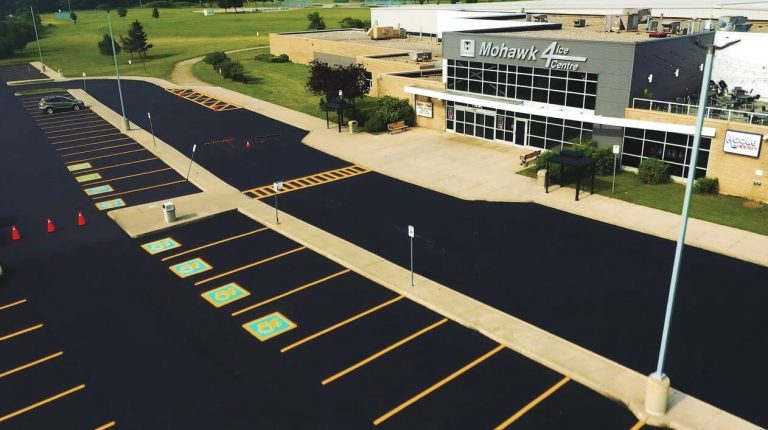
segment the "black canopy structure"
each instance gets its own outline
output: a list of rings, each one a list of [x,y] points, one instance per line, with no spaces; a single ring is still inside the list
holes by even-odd
[[[337,111],[338,127],[338,131],[341,132],[342,125],[344,117],[343,114],[345,109],[349,109],[353,107],[353,105],[342,100],[334,100],[326,103],[326,116],[327,128],[331,127],[330,126],[330,121],[329,112],[331,109]]]
[[[594,195],[594,189],[595,169],[594,162],[591,158],[585,157],[583,153],[576,151],[564,150],[559,154],[548,159],[546,163],[545,192],[549,193],[550,171],[550,164],[560,164],[560,181],[559,185],[563,186],[564,171],[566,166],[575,168],[576,172],[576,185],[575,200],[579,201],[580,186],[582,177],[585,171],[591,172],[591,186],[590,193]]]

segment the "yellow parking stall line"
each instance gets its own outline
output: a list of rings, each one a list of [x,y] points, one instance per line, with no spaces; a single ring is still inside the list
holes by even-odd
[[[27,302],[27,299],[22,299],[5,305],[1,305],[0,308],[0,310],[2,310],[10,308]]]
[[[526,413],[544,400],[568,382],[570,381],[570,377],[563,377],[560,381],[541,394],[505,421],[495,427],[495,430],[503,430],[516,421]]]
[[[108,198],[130,194],[151,189],[159,188],[176,184],[181,183],[188,182],[184,179],[179,180],[155,185],[140,188],[126,191],[118,192],[110,194],[100,195],[98,197],[94,197],[94,200],[102,200]]]
[[[447,377],[439,381],[430,387],[413,397],[399,405],[385,414],[374,420],[373,424],[378,425],[385,421],[409,406],[461,375],[484,361],[505,348],[503,344],[498,346],[453,373]]]
[[[85,388],[85,384],[80,385],[72,388],[61,393],[55,395],[31,405],[6,415],[0,418],[1,423],[21,414],[61,398]]]
[[[434,329],[447,322],[447,317],[408,336],[370,356],[343,370],[327,378],[321,382],[322,385],[326,385],[331,382],[365,365],[374,360],[399,347],[424,334]]]
[[[267,230],[269,229],[265,227],[258,229],[254,230],[223,239],[209,243],[204,245],[175,254],[161,259],[161,261],[165,261],[184,255],[221,244]]]
[[[56,130],[43,130],[43,131],[47,138],[52,139],[62,137],[67,137],[75,135],[86,134],[92,131],[94,132],[99,131],[105,131],[100,128],[110,128],[115,129],[115,127],[104,121],[97,121],[93,124],[88,124],[83,126],[79,123],[69,124]],[[58,133],[74,132],[75,131],[82,131],[81,133],[63,134]],[[85,130],[91,130],[89,131],[83,131]]]
[[[630,430],[638,430],[644,426],[645,425],[645,421],[643,420],[641,420],[637,422]]]
[[[93,113],[88,110],[81,110],[79,111],[66,111],[53,114],[53,115],[45,113],[35,114],[31,114],[33,119],[38,118],[49,117],[53,122],[57,119],[61,119],[62,116],[74,118],[78,115],[87,114]],[[55,116],[56,118],[50,118]]]
[[[45,362],[63,355],[63,350],[55,353],[23,365],[17,367],[13,369],[0,373],[0,378],[13,374],[26,369]]]
[[[99,159],[105,158],[132,153],[143,151],[147,151],[144,147],[139,149],[133,150],[120,152],[112,154],[105,155],[88,158],[75,161],[71,161],[65,163],[67,164],[77,164],[83,162]]]
[[[172,168],[169,167],[165,168],[151,171],[134,174],[124,176],[120,177],[101,180],[101,181],[89,182],[86,184],[82,184],[85,186],[91,186],[107,182],[116,182],[120,180],[141,176],[146,175],[157,173],[165,171],[172,170]]]
[[[96,152],[101,151],[128,146],[135,145],[140,145],[136,142],[132,142],[128,143],[110,146],[105,147],[101,148],[86,150],[70,153],[65,154],[61,154],[62,157],[66,157],[88,153]]]
[[[116,421],[112,421],[98,427],[95,429],[93,430],[105,430],[113,427],[116,425]]]
[[[306,289],[320,284],[331,279],[350,272],[351,271],[348,269],[343,270],[325,277],[300,286],[289,291],[275,296],[271,298],[258,303],[239,310],[231,314],[233,317],[257,308],[264,305],[280,299]]]
[[[85,121],[80,120],[80,121],[73,120],[75,126],[76,125],[81,125],[98,123],[102,122],[106,123],[107,122],[97,116],[95,116],[94,119],[90,119]],[[61,124],[59,125],[43,127],[39,127],[42,131],[62,128],[73,125],[73,124]]]
[[[331,326],[315,333],[280,349],[282,353],[286,352],[332,331],[366,316],[376,311],[395,303],[404,298],[404,296],[398,296],[388,301],[380,304]]]
[[[4,336],[0,337],[0,341],[5,341],[17,336],[33,331],[39,329],[43,327],[43,324],[39,324],[34,326],[14,332]]]
[[[73,123],[78,123],[84,120],[88,120],[95,118],[100,121],[104,120],[96,114],[90,111],[87,112],[83,112],[92,115],[92,118],[89,118],[85,116],[81,117],[77,117],[70,119],[63,119],[43,121],[44,120],[36,120],[38,124],[42,129],[44,125],[48,128],[52,128],[62,126],[70,125]]]
[[[77,172],[78,174],[91,173],[110,169],[118,167],[122,167],[122,166],[135,164],[150,161],[157,160],[156,156],[151,158],[140,160],[128,162],[107,166],[102,167],[83,170]]]
[[[56,141],[50,142],[53,145],[57,145],[65,143],[69,143],[73,142],[86,140],[90,139],[106,137],[111,136],[120,135],[123,133],[119,132],[111,132],[113,133],[109,133],[101,135],[95,136],[91,136],[80,138],[61,141],[55,142]]]
[[[101,144],[114,142],[124,140],[132,140],[131,138],[126,136],[121,138],[102,141],[92,143],[75,145],[71,146],[56,148],[57,151],[65,151],[65,150],[77,148],[97,145]]]
[[[51,140],[60,138],[65,137],[79,136],[87,134],[100,133],[116,129],[112,126],[108,124],[101,128],[89,131],[83,132],[56,135],[50,136],[46,137]],[[53,133],[46,132],[44,133],[49,135]],[[70,130],[64,130],[67,131],[72,131]]]
[[[305,245],[285,252],[269,257],[229,271],[198,281],[194,283],[195,286],[203,284],[208,282],[214,280],[260,265],[306,249]]]

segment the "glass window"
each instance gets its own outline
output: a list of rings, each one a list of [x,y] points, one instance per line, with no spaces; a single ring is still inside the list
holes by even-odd
[[[469,78],[471,79],[478,80],[482,80],[482,71],[477,69],[469,69]]]
[[[474,135],[474,123],[466,123],[464,133],[468,135]]]
[[[470,80],[469,83],[468,88],[469,86],[469,92],[476,93],[481,93],[482,89],[482,83],[479,81]]]
[[[661,143],[646,141],[644,145],[643,156],[647,158],[652,157],[662,159],[663,153],[663,149],[664,145]]]
[[[467,92],[469,90],[468,85],[468,81],[464,79],[457,79],[455,83],[455,90]]]
[[[582,129],[578,129],[569,127],[564,127],[563,141],[567,142],[571,142],[580,138],[581,130]]]
[[[549,94],[549,103],[552,104],[561,105],[565,105],[566,95],[566,93],[557,91],[551,91]]]
[[[685,148],[679,146],[666,144],[664,150],[664,160],[666,161],[678,163],[684,163],[685,159]]]
[[[550,80],[550,88],[553,90],[565,91],[566,89],[567,81],[564,79],[559,79],[553,78],[551,79]]]
[[[485,120],[484,122],[486,127],[490,127],[492,128],[495,126],[494,121],[494,116],[490,115],[485,115]]]
[[[630,128],[625,128],[624,133],[625,131],[625,136],[629,136],[638,138],[642,139],[644,136],[644,129]]]
[[[534,147],[543,148],[544,148],[544,139],[533,135],[529,135],[528,140],[529,145]]]
[[[536,75],[538,76],[534,76],[533,83],[534,88],[545,89],[545,90],[549,88],[549,78],[546,76],[540,76]],[[538,70],[540,69],[535,69]]]
[[[561,142],[563,135],[563,127],[559,125],[548,124],[546,128],[546,137],[549,139],[555,139]]]
[[[453,130],[454,128],[454,121],[450,120],[447,120],[446,127],[449,130]]]
[[[592,95],[596,95],[597,93],[597,83],[593,82],[587,82],[586,84],[585,93]]]
[[[460,134],[462,134],[465,132],[464,125],[466,125],[462,122],[456,122],[455,127],[455,131]]]
[[[568,91],[571,92],[580,93],[584,93],[585,87],[585,83],[582,81],[575,80],[571,79],[572,80],[568,80]]]
[[[582,81],[586,79],[586,74],[581,72],[569,72],[569,79],[573,79],[580,80]]]
[[[646,130],[646,134],[645,136],[646,140],[651,140],[659,142],[665,142],[665,132],[656,130]]]
[[[516,74],[514,73],[508,73],[507,76],[507,80],[506,82],[513,85],[516,84]]]
[[[517,72],[520,74],[532,74],[532,68],[519,66],[518,68],[517,66]]]
[[[566,105],[570,107],[583,108],[584,102],[584,96],[579,94],[574,94],[568,93],[567,96]]]
[[[688,142],[688,135],[681,134],[677,133],[667,133],[667,138],[666,142],[669,143],[676,144],[674,145],[686,146]]]
[[[633,167],[638,167],[641,159],[638,157],[633,156],[625,154],[621,156],[621,164],[626,166]]]
[[[677,164],[669,163],[670,169],[670,174],[673,176],[683,177],[683,166],[679,164]]]
[[[543,137],[545,136],[546,128],[545,124],[537,121],[533,121],[529,122],[529,134]]]
[[[479,62],[471,61],[470,60],[468,68],[478,69],[482,69],[483,67],[483,63]]]
[[[518,74],[517,77],[517,85],[526,86],[532,86],[532,77],[529,75]]]
[[[626,154],[642,155],[642,148],[643,144],[641,139],[626,137],[625,136],[622,151]]]
[[[466,121],[465,120],[465,111],[458,109],[456,109],[456,120],[462,122]]]
[[[545,89],[541,89],[535,88],[533,90],[533,95],[532,100],[538,102],[547,103],[548,99],[547,97],[549,92]]]
[[[592,96],[585,96],[584,101],[584,108],[587,109],[593,110],[595,109],[596,101],[596,97]]]
[[[482,84],[482,93],[486,95],[490,95],[495,96],[497,93],[497,87],[495,84],[486,82]]]
[[[517,87],[516,98],[522,100],[531,100],[531,89],[527,87]]]
[[[483,80],[493,82],[497,82],[498,80],[498,73],[495,71],[484,71],[483,74]]]
[[[556,70],[551,70],[550,73],[553,78],[565,78],[567,77],[567,73],[566,71]]]
[[[461,67],[468,67],[468,62],[466,61],[456,61],[456,66]]]
[[[598,79],[598,74],[591,73],[587,73],[586,79],[589,81],[595,81],[595,83]]]

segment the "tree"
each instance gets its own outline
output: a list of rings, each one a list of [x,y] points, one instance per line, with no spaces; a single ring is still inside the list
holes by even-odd
[[[123,50],[131,55],[132,59],[134,52],[138,54],[140,58],[146,58],[146,52],[154,46],[147,42],[147,35],[143,29],[143,25],[136,19],[131,25],[128,31],[128,36],[124,37],[120,34],[120,39]]]
[[[309,22],[307,29],[310,30],[322,30],[326,28],[326,25],[323,19],[318,12],[313,12],[306,15]]]
[[[331,66],[318,60],[314,60],[308,64],[311,65],[310,75],[306,84],[307,88],[312,94],[323,96],[321,103],[338,99],[338,91],[342,90],[344,99],[350,101],[359,98],[368,93],[369,87],[366,78],[366,70],[362,64],[353,64],[346,66],[337,65]]]
[[[117,12],[118,16],[124,19],[126,17],[127,13],[127,9],[123,7],[121,7],[117,9]]]
[[[159,18],[159,12],[157,7],[154,7],[152,11],[152,17],[156,19]]]
[[[239,7],[243,7],[244,3],[244,0],[227,0],[229,4],[229,6],[234,8],[236,13],[237,13],[237,8]]]
[[[106,56],[112,56],[112,45],[113,41],[109,34],[104,34],[102,41],[98,42],[98,46],[100,54]],[[119,54],[121,50],[120,44],[115,43],[114,46],[115,50],[115,54]]]
[[[228,0],[217,0],[217,4],[219,7],[224,9],[225,11],[226,12],[230,6],[230,1]]]
[[[348,16],[343,19],[339,22],[339,26],[342,28],[364,28],[365,26],[364,22],[362,20],[353,18]]]
[[[77,16],[73,10],[70,14],[70,18],[76,25],[77,20]]]

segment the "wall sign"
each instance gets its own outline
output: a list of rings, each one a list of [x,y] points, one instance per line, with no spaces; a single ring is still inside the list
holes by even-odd
[[[579,69],[578,62],[587,62],[587,57],[569,56],[570,48],[560,45],[559,42],[552,42],[545,48],[541,50],[534,45],[527,47],[523,47],[509,46],[505,43],[497,44],[493,42],[481,42],[479,50],[475,51],[475,41],[471,39],[462,39],[460,42],[460,51],[459,53],[461,57],[487,57],[513,59],[523,61],[536,61],[540,59],[546,60],[544,67],[553,69],[574,71]]]
[[[417,116],[432,118],[433,116],[433,103],[430,101],[424,101],[416,100],[416,112]]]
[[[748,156],[757,158],[759,157],[763,135],[759,134],[747,133],[727,130],[724,139],[724,152]]]

